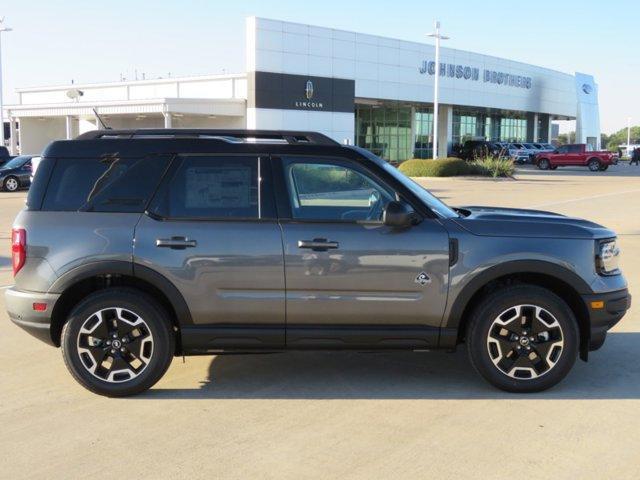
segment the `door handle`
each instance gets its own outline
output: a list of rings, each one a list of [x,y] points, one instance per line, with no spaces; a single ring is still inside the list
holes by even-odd
[[[185,237],[172,237],[169,239],[156,239],[156,246],[160,248],[183,249],[197,247],[197,241],[188,239]]]
[[[331,249],[338,249],[340,243],[321,238],[317,238],[312,240],[298,240],[298,248],[310,249],[314,251],[325,251]]]

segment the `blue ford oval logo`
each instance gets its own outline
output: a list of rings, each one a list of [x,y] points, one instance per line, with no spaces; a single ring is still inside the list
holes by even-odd
[[[591,85],[587,84],[583,84],[582,87],[582,91],[586,94],[590,94],[593,92],[593,88]]]

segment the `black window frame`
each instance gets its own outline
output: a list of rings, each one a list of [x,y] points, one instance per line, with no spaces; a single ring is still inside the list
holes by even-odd
[[[379,225],[383,224],[382,220],[323,219],[293,218],[292,205],[285,172],[284,163],[290,159],[299,160],[303,162],[308,159],[310,163],[325,161],[339,162],[352,166],[355,170],[365,174],[395,193],[396,200],[407,204],[419,215],[425,208],[416,208],[416,206],[404,193],[385,178],[361,162],[345,156],[333,155],[293,154],[280,154],[272,156],[272,168],[276,198],[278,220],[287,223],[325,223],[348,224]]]
[[[157,188],[145,212],[147,216],[159,221],[186,222],[272,222],[277,221],[277,217],[273,187],[273,180],[269,154],[246,152],[222,153],[218,152],[208,153],[183,153],[177,152],[174,156],[172,163]],[[163,198],[162,196],[170,186],[168,185],[183,165],[185,159],[193,157],[216,157],[227,158],[239,157],[256,159],[258,167],[258,179],[259,183],[258,204],[259,217],[205,217],[193,216],[177,217],[165,215],[152,211]]]

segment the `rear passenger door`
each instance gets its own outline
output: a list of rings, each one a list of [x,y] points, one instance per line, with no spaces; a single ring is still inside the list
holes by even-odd
[[[285,294],[283,253],[281,232],[276,219],[270,177],[268,157],[237,155],[181,155],[176,158],[149,207],[136,229],[134,255],[135,264],[149,267],[159,272],[177,287],[190,309],[193,325],[182,328],[182,345],[189,351],[213,351],[226,348],[283,347],[285,342]]]

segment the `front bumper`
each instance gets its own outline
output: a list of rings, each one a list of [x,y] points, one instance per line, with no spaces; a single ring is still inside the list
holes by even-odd
[[[584,295],[582,297],[589,313],[590,337],[589,336],[588,350],[592,351],[600,348],[605,340],[607,332],[622,319],[631,306],[631,296],[627,289],[607,293]],[[596,304],[598,308],[594,308],[594,302],[602,302],[602,309]]]
[[[36,292],[28,292],[20,291],[12,288],[5,291],[5,303],[10,320],[35,337],[50,345],[55,345],[51,337],[51,317],[54,306],[60,295]],[[44,303],[48,306],[45,311],[34,311],[34,303]]]

